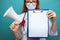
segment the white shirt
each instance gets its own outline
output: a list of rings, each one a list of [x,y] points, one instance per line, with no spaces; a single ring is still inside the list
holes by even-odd
[[[27,14],[26,12],[25,18],[24,18],[26,22],[24,26],[24,29],[23,27],[21,28],[22,34],[22,39],[20,40],[27,40]],[[50,29],[51,29],[52,23],[51,23],[49,18],[49,35],[54,36],[58,35],[57,34],[57,32],[53,34],[51,33],[53,33]],[[40,40],[46,40],[46,38],[40,38]],[[23,14],[19,16],[23,17],[25,13],[22,13]]]

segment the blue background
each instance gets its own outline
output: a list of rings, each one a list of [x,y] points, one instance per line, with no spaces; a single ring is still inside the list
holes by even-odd
[[[9,27],[10,25],[13,21],[12,19],[8,18],[4,18],[3,15],[7,9],[11,6],[13,6],[13,7],[17,14],[20,14],[22,10],[23,4],[24,1],[22,0],[0,0],[0,40],[15,40],[14,34],[13,33],[10,29]],[[57,23],[56,27],[57,25],[58,36],[49,36],[47,40],[59,40],[60,38],[60,17],[59,19],[60,11],[60,0],[39,0],[40,2],[40,9],[50,9],[56,12],[57,17],[56,18],[56,25]]]

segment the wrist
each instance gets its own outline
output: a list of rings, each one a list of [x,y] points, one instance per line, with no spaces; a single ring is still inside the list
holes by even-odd
[[[13,31],[14,33],[18,33],[18,31]]]
[[[56,18],[52,18],[52,22],[55,22],[56,20]]]

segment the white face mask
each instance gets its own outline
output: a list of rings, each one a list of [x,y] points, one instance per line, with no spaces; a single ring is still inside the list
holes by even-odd
[[[31,4],[30,2],[26,4],[26,7],[29,9],[35,9],[36,7],[36,3],[32,2]]]

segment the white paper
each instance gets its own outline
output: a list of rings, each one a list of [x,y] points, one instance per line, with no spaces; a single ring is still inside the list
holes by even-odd
[[[29,18],[28,17],[29,21],[28,19],[28,26],[29,24],[28,29],[28,37],[48,37],[48,18],[46,14],[48,12],[46,10],[42,12],[38,10],[38,11],[35,12],[31,11],[28,12]]]

